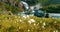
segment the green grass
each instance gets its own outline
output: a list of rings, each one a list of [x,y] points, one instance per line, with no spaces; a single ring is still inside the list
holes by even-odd
[[[60,30],[60,19],[48,18],[41,18],[33,16],[30,16],[26,18],[22,17],[23,16],[13,15],[4,14],[0,15],[0,32],[51,32],[58,31],[59,32]],[[33,19],[35,21],[33,22],[32,20],[30,24],[29,21],[29,20]]]

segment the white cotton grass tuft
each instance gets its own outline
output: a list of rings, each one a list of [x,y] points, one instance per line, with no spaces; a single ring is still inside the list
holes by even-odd
[[[44,22],[43,25],[44,26],[47,24]]]
[[[29,18],[29,15],[25,16]]]
[[[44,22],[42,26],[42,28],[45,28],[46,23]]]
[[[29,28],[28,31],[29,32],[30,32]]]
[[[42,28],[45,28],[43,25]]]
[[[30,24],[34,22],[36,21],[33,19],[31,19],[28,21]]]
[[[23,17],[24,19],[29,18],[29,15],[24,15]]]
[[[54,30],[56,31],[52,31],[54,32],[58,32],[58,30]]]
[[[34,25],[35,26],[36,26],[35,22]]]
[[[21,18],[19,21],[22,22]]]
[[[26,17],[27,16],[23,16],[24,20]]]

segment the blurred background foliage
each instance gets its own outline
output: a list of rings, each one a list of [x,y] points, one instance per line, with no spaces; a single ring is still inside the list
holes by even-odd
[[[9,0],[1,0],[0,2],[0,6],[1,10],[0,11],[5,10],[13,12],[16,12],[14,13],[21,11],[21,12],[24,11],[24,8],[22,8],[20,1],[24,1],[28,3],[29,5],[30,6],[38,4],[36,3],[41,3],[43,8],[40,8],[44,11],[50,12],[59,13],[60,11],[59,7],[60,9],[60,0],[25,0],[27,1],[23,0],[11,0],[13,1]],[[12,4],[13,4],[13,5],[12,6]]]

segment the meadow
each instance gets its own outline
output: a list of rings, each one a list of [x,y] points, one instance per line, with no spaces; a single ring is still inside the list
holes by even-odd
[[[4,14],[0,14],[0,32],[59,32],[60,30],[60,19],[54,18],[41,18],[34,16],[27,16],[27,17],[16,15],[12,15]]]

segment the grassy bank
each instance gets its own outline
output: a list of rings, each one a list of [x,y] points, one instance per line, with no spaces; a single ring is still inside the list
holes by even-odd
[[[2,14],[4,15],[0,15],[0,32],[55,32],[53,31],[57,32],[55,31],[59,32],[60,30],[60,19],[48,18],[41,18],[33,16],[28,16],[26,17],[22,16],[12,15]]]

